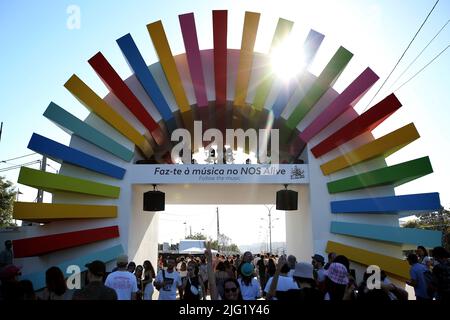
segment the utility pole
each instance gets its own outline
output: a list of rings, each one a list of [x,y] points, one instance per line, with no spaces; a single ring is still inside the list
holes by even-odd
[[[217,237],[218,247],[218,252],[219,250],[220,246],[219,235],[220,237],[219,221],[219,211],[217,206],[216,208],[217,224]]]
[[[1,122],[0,129],[0,141],[1,141],[3,126],[3,122]]]
[[[190,235],[192,238],[192,226],[190,226]]]
[[[38,189],[37,198],[37,203],[42,203],[43,201],[44,191],[42,189]],[[40,170],[46,172],[47,160],[46,156],[43,156],[41,163],[41,167]]]
[[[272,242],[271,231],[272,227],[271,214],[271,210],[272,210],[274,206],[273,205],[269,207],[266,205],[264,205],[268,211],[268,215],[269,229],[269,251],[272,255]]]

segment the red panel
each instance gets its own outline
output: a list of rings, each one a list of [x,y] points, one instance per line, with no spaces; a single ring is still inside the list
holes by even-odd
[[[402,106],[400,102],[394,94],[391,94],[380,102],[347,124],[311,149],[312,152],[316,158],[321,156],[350,140],[360,135],[365,132],[371,131]]]
[[[227,10],[213,10],[213,27],[214,49],[214,60],[215,82],[216,106],[224,107],[226,103],[227,81]]]
[[[150,132],[155,140],[159,145],[163,144],[162,137],[159,126],[141,103],[109,63],[102,53],[99,52],[88,60],[89,63],[99,76],[107,87],[133,114]]]
[[[63,233],[45,236],[35,237],[17,240],[13,240],[14,258],[20,258],[38,256],[53,252],[83,245],[95,242],[119,237],[119,231],[118,226],[112,226],[101,228],[91,229],[73,232]]]

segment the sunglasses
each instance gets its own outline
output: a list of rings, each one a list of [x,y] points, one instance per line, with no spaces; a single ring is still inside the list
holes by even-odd
[[[233,288],[227,288],[223,289],[225,290],[225,293],[229,293],[231,292],[235,293],[237,292],[237,288],[235,287]]]

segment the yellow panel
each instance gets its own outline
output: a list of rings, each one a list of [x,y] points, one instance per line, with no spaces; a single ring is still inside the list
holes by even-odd
[[[142,135],[119,114],[113,109],[76,75],[73,75],[64,85],[86,108],[93,112],[113,127],[124,136],[131,141],[142,151],[145,156],[150,157],[153,155],[153,150],[151,146],[144,136]]]
[[[383,270],[387,273],[401,280],[405,280],[409,279],[409,270],[410,268],[408,262],[404,260],[388,256],[362,249],[345,245],[343,244],[331,241],[328,241],[326,249],[326,252],[334,252],[340,255],[344,255],[350,260],[367,266],[371,265],[375,265],[379,266],[381,270]]]
[[[250,12],[246,12],[245,16],[242,40],[241,45],[240,57],[239,64],[238,68],[234,104],[236,106],[244,106],[245,104],[252,67],[253,59],[253,54],[254,46],[256,38],[260,15],[259,13]]]
[[[368,143],[343,155],[336,158],[320,166],[324,175],[328,175],[332,173],[362,162],[381,156],[387,157],[388,156],[420,137],[413,123],[411,123],[386,135]]]
[[[72,204],[35,203],[23,202],[15,202],[13,208],[13,218],[23,220],[41,222],[46,222],[55,220],[76,219],[108,218],[117,218],[117,206],[86,205]]]
[[[147,25],[147,28],[160,61],[160,62],[179,108],[181,112],[189,111],[191,109],[183,87],[181,79],[177,68],[161,21],[158,21]]]

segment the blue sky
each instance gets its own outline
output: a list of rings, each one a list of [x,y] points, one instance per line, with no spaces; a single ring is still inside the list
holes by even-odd
[[[158,61],[145,26],[151,22],[162,19],[174,55],[185,51],[179,27],[178,13],[195,12],[201,50],[212,47],[212,26],[211,9],[229,9],[229,48],[239,48],[245,9],[262,13],[255,51],[267,52],[277,20],[281,17],[295,22],[293,33],[301,43],[311,27],[325,35],[325,40],[310,71],[317,75],[340,44],[354,53],[354,57],[334,87],[340,92],[368,65],[382,78],[357,106],[357,111],[362,111],[386,77],[436,0],[404,1],[397,0],[369,1],[263,1],[125,1],[22,1],[0,1],[0,31],[2,44],[0,66],[2,75],[0,86],[0,121],[4,122],[2,139],[0,143],[0,161],[30,153],[26,147],[33,131],[63,143],[69,143],[69,137],[41,115],[52,100],[82,119],[88,113],[62,86],[74,72],[103,97],[107,90],[86,61],[100,50],[124,79],[132,74],[115,41],[124,34],[131,33],[148,64]],[[396,93],[403,105],[402,109],[374,131],[375,135],[380,136],[413,121],[421,135],[420,139],[389,158],[388,163],[392,164],[429,155],[434,169],[434,174],[409,183],[397,189],[399,194],[439,191],[444,207],[450,207],[448,148],[450,138],[449,113],[450,53],[448,49],[436,62]],[[441,0],[425,26],[384,89],[374,102],[389,94],[388,88],[401,72],[450,17],[450,0]],[[447,27],[398,83],[407,79],[450,43],[450,26]],[[66,25],[69,16],[66,11],[69,5],[77,5],[81,11],[81,29],[69,30]],[[20,186],[24,193],[21,200],[32,201],[36,191]],[[0,168],[40,158],[36,156],[0,164]],[[17,181],[18,169],[0,173],[13,182]]]

